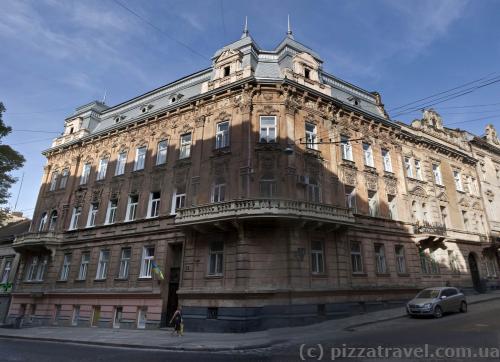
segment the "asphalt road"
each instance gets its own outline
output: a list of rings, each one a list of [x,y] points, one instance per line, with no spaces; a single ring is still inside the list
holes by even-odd
[[[143,361],[147,362],[164,361],[280,361],[322,360],[327,361],[335,360],[352,361],[474,361],[489,360],[482,357],[489,353],[490,360],[500,360],[500,340],[500,300],[471,306],[468,313],[447,315],[441,319],[415,319],[405,318],[366,326],[325,337],[323,341],[314,341],[305,345],[284,345],[262,350],[220,353],[195,352],[176,352],[88,346],[75,344],[29,341],[9,339],[0,339],[0,362],[15,361],[37,362],[98,361],[114,362]],[[442,355],[450,358],[436,358],[436,352]],[[351,353],[351,357],[342,358],[341,353],[347,354]],[[406,358],[404,353],[411,353]],[[392,348],[387,351],[384,347]]]

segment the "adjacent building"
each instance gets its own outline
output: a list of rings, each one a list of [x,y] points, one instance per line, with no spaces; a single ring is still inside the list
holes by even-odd
[[[248,331],[277,326],[309,323],[400,303],[425,286],[449,284],[472,289],[499,286],[495,248],[491,237],[496,220],[494,210],[486,211],[485,181],[477,179],[482,160],[498,159],[498,140],[488,143],[489,152],[472,153],[483,141],[479,137],[471,142],[463,132],[446,128],[436,111],[428,110],[409,126],[390,119],[377,92],[369,92],[325,72],[322,57],[293,38],[291,31],[273,51],[261,49],[245,29],[241,39],[215,52],[211,67],[112,107],[96,101],[78,108],[65,120],[64,131],[43,154],[48,158],[30,232],[15,239],[14,248],[22,256],[9,318],[25,317],[42,324],[128,328],[154,328],[164,325],[180,302],[187,329],[210,331]],[[492,174],[488,179],[498,196],[499,179]]]

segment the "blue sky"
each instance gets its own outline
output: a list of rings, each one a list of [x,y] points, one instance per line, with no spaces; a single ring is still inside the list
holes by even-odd
[[[114,105],[210,65],[210,58],[217,49],[239,38],[245,17],[248,16],[250,34],[262,48],[273,49],[282,39],[286,31],[287,14],[290,14],[295,39],[307,45],[322,56],[325,70],[365,89],[379,91],[388,110],[404,104],[482,77],[500,75],[500,2],[491,0],[473,1],[462,0],[326,1],[303,1],[265,0],[247,1],[212,0],[198,1],[74,0],[58,1],[53,0],[15,1],[0,0],[0,99],[8,109],[3,118],[15,131],[4,140],[25,155],[27,161],[23,170],[15,173],[19,178],[24,171],[24,182],[17,207],[30,217],[34,208],[45,161],[40,152],[50,146],[50,139],[62,130],[64,119],[77,107],[107,94],[106,104]],[[450,127],[459,127],[481,135],[486,124],[491,123],[500,129],[500,82],[435,107]],[[396,117],[401,121],[408,122],[418,117],[420,111]],[[125,10],[116,1],[122,3],[148,21],[153,27]],[[19,189],[19,183],[12,188],[11,206],[13,206]],[[468,107],[483,104],[491,106]]]

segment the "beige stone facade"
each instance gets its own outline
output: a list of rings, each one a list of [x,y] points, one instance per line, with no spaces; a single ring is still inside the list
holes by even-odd
[[[45,153],[47,161],[30,233],[16,239],[14,246],[22,258],[10,314],[12,319],[23,315],[44,324],[150,328],[164,324],[180,301],[188,329],[238,331],[307,323],[401,303],[422,287],[448,284],[468,289],[499,286],[497,266],[490,233],[495,221],[485,210],[484,182],[478,179],[478,157],[464,133],[445,128],[438,114],[431,110],[410,126],[389,120],[377,93],[370,93],[323,72],[321,58],[288,36],[274,51],[262,51],[248,35],[216,53],[213,67],[114,107],[95,102],[80,108],[66,120],[65,131]]]

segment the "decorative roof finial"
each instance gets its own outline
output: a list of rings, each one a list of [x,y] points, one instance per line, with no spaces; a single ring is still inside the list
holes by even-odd
[[[242,39],[248,36],[249,35],[248,26],[248,20],[246,15],[245,17],[245,23],[243,32],[241,37]]]
[[[288,24],[287,37],[291,38],[292,39],[294,38],[293,35],[291,28],[290,19],[290,15],[288,15]]]

